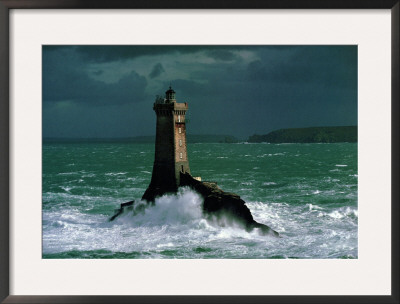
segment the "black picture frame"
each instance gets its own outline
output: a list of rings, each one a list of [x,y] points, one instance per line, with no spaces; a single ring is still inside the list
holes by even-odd
[[[399,303],[399,216],[399,113],[399,11],[400,5],[399,0],[255,0],[251,1],[241,0],[205,0],[199,1],[177,0],[112,0],[0,0],[0,209],[0,299],[1,303],[222,303],[369,303]],[[10,242],[9,231],[9,212],[10,208],[9,183],[10,138],[9,133],[9,111],[10,107],[9,96],[9,43],[10,39],[9,28],[9,15],[11,9],[122,9],[124,8],[147,9],[391,9],[391,43],[392,53],[391,57],[392,77],[392,139],[392,184],[391,221],[392,225],[391,248],[392,294],[388,296],[272,296],[128,296],[28,296],[10,295],[9,288],[9,279],[10,275],[9,264],[10,259],[9,246]]]

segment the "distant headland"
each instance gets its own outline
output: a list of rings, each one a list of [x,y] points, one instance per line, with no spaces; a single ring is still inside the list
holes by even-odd
[[[253,143],[267,142],[270,143],[328,143],[351,142],[357,142],[357,126],[338,126],[336,127],[321,127],[299,128],[282,129],[263,135],[253,135],[248,138],[248,142]]]

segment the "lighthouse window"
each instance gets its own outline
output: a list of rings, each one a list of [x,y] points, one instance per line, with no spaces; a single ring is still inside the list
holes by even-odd
[[[179,146],[182,146],[182,140],[179,140]]]
[[[181,122],[181,117],[182,116],[178,115],[178,122]]]
[[[183,155],[181,151],[180,153],[180,159],[184,158],[183,157]]]
[[[178,128],[179,133],[183,133],[182,132],[181,128]]]

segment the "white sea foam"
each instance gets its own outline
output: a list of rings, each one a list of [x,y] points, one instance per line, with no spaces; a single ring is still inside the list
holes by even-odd
[[[274,182],[263,182],[262,184],[263,186],[267,186],[276,185],[276,183]]]
[[[169,243],[163,244],[159,244],[158,243],[157,248],[170,247],[174,247],[174,244],[170,242]]]
[[[316,210],[322,210],[323,208],[317,205],[310,204],[306,204],[307,207],[308,205],[309,211]]]
[[[285,155],[285,152],[281,153],[276,153],[270,154],[272,153],[259,155],[256,157],[263,158],[267,156],[269,157],[276,156],[280,156]]]
[[[115,172],[111,172],[109,173],[105,173],[106,176],[113,176],[124,175],[128,173],[129,172],[121,172],[113,173]]]
[[[308,257],[318,256],[325,257],[329,254],[335,257],[334,253],[344,251],[337,243],[338,238],[352,245],[354,235],[339,231],[336,236],[332,233],[336,228],[328,229],[322,238],[315,234],[319,225],[310,216],[295,207],[285,203],[246,202],[257,222],[266,224],[281,233],[282,238],[278,239],[260,236],[256,229],[250,233],[228,222],[224,228],[220,226],[221,222],[208,221],[203,217],[201,209],[202,200],[199,195],[188,189],[181,189],[177,195],[166,195],[157,199],[154,207],[147,208],[144,213],[133,216],[128,212],[109,224],[105,216],[93,215],[85,215],[76,209],[64,210],[43,214],[44,223],[43,246],[45,254],[71,250],[85,251],[96,250],[100,248],[113,252],[141,252],[146,253],[142,258],[152,257],[157,258],[168,257],[168,252],[173,252],[180,248],[186,248],[188,256],[205,255],[213,255],[214,250],[218,250],[216,257],[221,258],[242,257],[247,256],[263,258],[268,251],[268,256],[275,256],[283,258],[289,258],[293,256]],[[308,210],[318,209],[322,215],[321,221],[327,218],[332,219],[335,225],[342,225],[343,221],[338,214],[347,213],[351,216],[357,210],[344,208],[331,211],[319,210],[321,207],[309,203]],[[192,248],[209,248],[203,253],[190,253]],[[230,250],[223,250],[220,246],[226,246]],[[350,252],[355,249],[350,248],[345,251]],[[282,252],[288,253],[282,256]]]
[[[340,208],[327,213],[325,212],[320,212],[318,216],[320,217],[327,216],[334,219],[342,219],[347,217],[352,218],[358,218],[358,210],[354,209],[350,207],[342,207]]]
[[[97,175],[94,173],[88,173],[90,174],[85,174],[80,177],[94,177]]]
[[[79,173],[77,172],[63,172],[61,173],[56,174],[58,175],[75,175]]]
[[[44,230],[43,239],[44,253],[51,253],[72,250],[86,251],[95,250],[100,248],[114,252],[149,251],[152,257],[162,257],[163,250],[175,250],[177,246],[184,246],[189,243],[193,248],[205,246],[212,247],[222,242],[232,242],[232,249],[239,257],[241,249],[251,250],[248,246],[238,244],[237,240],[249,242],[265,242],[265,237],[260,237],[256,229],[251,232],[247,232],[240,227],[229,221],[221,225],[221,221],[206,220],[203,216],[202,209],[202,198],[196,193],[183,187],[176,195],[166,195],[156,199],[154,206],[145,208],[144,212],[136,214],[134,217],[131,212],[126,212],[112,222],[108,222],[105,216],[85,214],[75,208],[70,208],[67,212],[60,210],[44,212],[43,219]],[[258,205],[260,210],[264,209],[264,204],[259,201]],[[143,203],[138,201],[134,205]],[[248,254],[252,254],[249,250]]]
[[[60,187],[60,188],[67,192],[71,192],[69,191],[75,187],[61,186]]]
[[[210,234],[208,239],[211,241],[216,240],[220,241],[222,240],[226,240],[230,241],[230,240],[238,238],[243,239],[247,239],[258,238],[259,234],[259,233],[255,228],[254,230],[250,232],[246,232],[242,227],[229,225],[227,224],[224,229],[218,229],[218,232],[214,234]]]
[[[197,240],[202,232],[200,222],[204,223],[201,207],[202,200],[197,194],[187,189],[182,189],[176,196],[168,195],[158,198],[154,207],[147,208],[144,213],[138,214],[134,217],[128,213],[108,224],[106,217],[96,215],[88,216],[81,213],[76,209],[71,209],[67,212],[54,211],[50,212],[44,212],[43,218],[44,222],[44,233],[43,237],[44,251],[48,253],[70,250],[72,243],[75,250],[93,250],[101,248],[113,251],[131,251],[136,247],[141,250],[148,248],[156,249],[162,247],[173,247],[175,243],[172,239],[176,238],[181,241],[191,235]]]

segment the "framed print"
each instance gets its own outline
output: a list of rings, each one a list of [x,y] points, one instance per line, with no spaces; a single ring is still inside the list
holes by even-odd
[[[35,1],[1,1],[1,150],[1,280],[1,303],[67,302],[76,303],[134,302],[161,303],[309,302],[398,303],[399,213],[398,202],[399,6],[398,1],[340,2],[275,1],[183,3],[100,1],[94,3]]]

